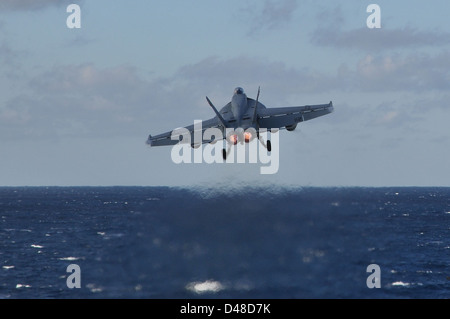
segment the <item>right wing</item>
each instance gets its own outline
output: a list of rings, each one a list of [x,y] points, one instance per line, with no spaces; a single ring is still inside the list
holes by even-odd
[[[194,141],[194,134],[201,134],[202,139],[202,143],[209,143],[214,140],[203,140],[203,134],[206,129],[211,128],[219,128],[222,132],[222,126],[220,122],[217,117],[215,117],[201,122],[202,126],[202,130],[195,131],[194,124],[183,128],[187,129],[191,135],[191,145]],[[151,146],[166,146],[175,145],[181,142],[179,139],[171,140],[172,133],[176,132],[177,128],[175,130],[154,136],[149,136],[146,143]]]
[[[329,104],[313,105],[293,107],[270,108],[262,109],[258,110],[257,119],[260,128],[280,128],[297,125],[297,123],[313,119],[333,112],[334,109],[331,101]]]

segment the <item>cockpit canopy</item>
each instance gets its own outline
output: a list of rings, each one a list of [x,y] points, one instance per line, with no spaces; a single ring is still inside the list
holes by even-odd
[[[239,87],[238,87],[234,90],[234,94],[244,94],[244,92],[243,88]]]

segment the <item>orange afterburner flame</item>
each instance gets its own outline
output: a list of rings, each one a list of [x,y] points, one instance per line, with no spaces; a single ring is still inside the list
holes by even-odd
[[[245,132],[244,134],[245,142],[248,143],[249,143],[252,137],[252,134],[249,132]]]
[[[235,145],[238,143],[238,136],[236,135],[230,135],[230,136],[229,138],[231,143]]]

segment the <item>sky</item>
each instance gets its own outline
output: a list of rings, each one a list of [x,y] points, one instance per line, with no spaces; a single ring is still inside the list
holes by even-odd
[[[250,185],[255,186],[450,186],[450,132],[448,123],[450,119],[450,4],[447,0],[419,1],[415,0],[381,1],[341,0],[304,1],[288,0],[169,1],[123,0],[0,0],[0,186],[200,186],[213,187]],[[334,102],[335,113],[300,124],[294,132],[279,131],[279,168],[276,174],[261,175],[261,163],[233,164],[174,164],[170,147],[151,148],[144,143],[149,134],[155,135],[214,116],[204,97],[209,97],[218,108],[227,105],[236,86],[243,87],[249,97],[254,98],[261,85],[259,101],[268,107],[296,106]],[[367,28],[367,7],[374,3],[380,6],[381,28]],[[68,28],[66,22],[71,13],[66,10],[72,2],[80,6],[81,28]]]

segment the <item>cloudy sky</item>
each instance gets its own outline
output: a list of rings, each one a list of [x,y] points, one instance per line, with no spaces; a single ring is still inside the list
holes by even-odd
[[[450,4],[447,0],[419,1],[378,1],[344,0],[340,1],[250,0],[209,1],[83,0],[0,0],[0,186],[39,185],[144,185],[239,185],[354,186],[450,186],[450,19]],[[148,135],[161,133],[214,115],[204,99],[207,94],[218,107],[228,103],[236,86],[242,86],[253,99],[261,85],[260,101],[268,107],[329,103],[331,99],[336,107],[333,114],[299,125],[295,132],[281,131],[279,135],[279,169],[276,175],[260,175],[261,164],[173,164],[170,147],[150,148],[144,144]],[[67,5],[78,3],[81,9],[81,29],[67,29]],[[377,3],[381,9],[381,29],[369,29],[365,22],[370,15],[366,10],[370,3]]]

